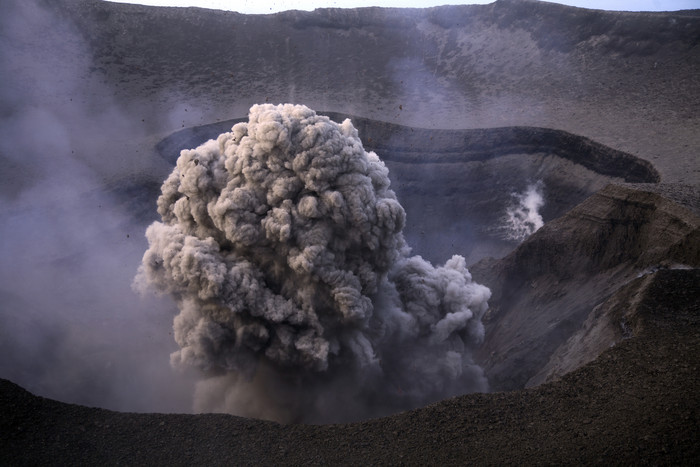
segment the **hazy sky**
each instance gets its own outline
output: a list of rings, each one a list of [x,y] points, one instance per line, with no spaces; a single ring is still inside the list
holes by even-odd
[[[336,7],[347,8],[373,6],[398,7],[427,7],[448,4],[481,4],[492,3],[493,0],[468,0],[464,1],[446,0],[138,0],[109,0],[124,3],[135,3],[160,6],[196,6],[200,7],[235,11],[252,14],[269,13],[293,9],[302,10],[311,10],[324,7]],[[640,11],[665,11],[700,8],[700,0],[557,0],[556,3],[596,9]]]

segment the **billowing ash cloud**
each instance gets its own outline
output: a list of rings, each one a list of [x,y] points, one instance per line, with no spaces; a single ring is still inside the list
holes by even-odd
[[[146,234],[150,245],[134,283],[139,288],[150,286],[175,298],[180,310],[174,321],[174,336],[181,349],[171,355],[172,365],[198,368],[206,375],[196,391],[195,411],[219,411],[286,421],[317,422],[342,421],[379,415],[416,406],[451,395],[488,389],[484,375],[471,359],[471,350],[484,336],[481,321],[491,291],[473,282],[462,257],[455,256],[438,268],[417,256],[411,256],[402,234],[406,215],[390,186],[387,168],[374,152],[366,153],[350,119],[339,125],[303,106],[286,105],[253,105],[247,123],[238,123],[231,131],[192,150],[184,150],[163,186],[157,209],[163,220],[150,225]]]
[[[544,200],[543,191],[544,185],[541,180],[536,183],[530,184],[524,192],[519,194],[513,193],[514,203],[506,209],[503,226],[504,236],[510,240],[521,241],[525,239],[535,232],[545,224],[539,210],[544,204]]]

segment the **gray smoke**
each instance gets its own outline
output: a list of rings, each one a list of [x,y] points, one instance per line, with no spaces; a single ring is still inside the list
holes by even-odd
[[[134,283],[137,289],[151,288],[174,297],[180,311],[174,320],[174,337],[181,348],[170,356],[174,367],[197,367],[205,376],[196,389],[195,406],[196,411],[221,411],[282,421],[318,422],[343,421],[386,414],[461,393],[487,390],[487,380],[470,355],[483,336],[482,318],[491,291],[473,282],[462,257],[454,256],[439,268],[411,254],[402,234],[406,216],[390,186],[387,168],[374,152],[366,153],[350,119],[338,124],[304,106],[284,105],[257,105],[250,108],[249,120],[195,149],[182,151],[176,166],[163,185],[157,208],[163,222],[155,222],[145,232],[149,245]]]

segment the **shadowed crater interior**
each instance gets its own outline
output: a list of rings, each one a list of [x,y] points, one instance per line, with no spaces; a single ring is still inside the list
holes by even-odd
[[[522,232],[518,235],[508,217],[509,210],[516,209],[529,190],[536,188],[542,202],[536,208],[543,222],[559,217],[585,199],[612,182],[651,183],[660,182],[660,176],[650,163],[627,153],[610,148],[587,138],[555,129],[532,127],[509,127],[478,129],[450,130],[415,128],[334,112],[320,112],[338,123],[349,117],[357,129],[366,151],[375,151],[389,168],[392,186],[407,214],[407,223],[404,234],[414,252],[433,262],[443,262],[454,254],[461,254],[471,264],[485,257],[503,257],[523,240]],[[235,123],[247,121],[245,117],[180,130],[160,141],[155,148],[162,157],[174,164],[182,149],[195,148],[204,142],[230,130]]]

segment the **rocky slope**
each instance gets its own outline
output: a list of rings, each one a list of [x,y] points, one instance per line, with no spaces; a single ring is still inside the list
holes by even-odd
[[[493,294],[485,321],[487,329],[485,343],[479,350],[477,360],[485,367],[493,390],[513,390],[543,382],[594,359],[604,349],[628,334],[625,314],[635,314],[635,301],[629,298],[640,292],[627,285],[634,279],[660,269],[694,269],[700,266],[700,217],[660,195],[627,187],[610,185],[559,218],[548,223],[502,260],[485,260],[471,268],[474,278],[490,286]]]
[[[262,102],[297,102],[321,109],[424,128],[468,128],[531,126],[554,128],[581,135],[655,163],[665,181],[691,182],[698,173],[697,163],[685,161],[700,143],[700,121],[697,116],[700,67],[700,18],[695,11],[667,13],[630,13],[589,10],[530,0],[500,0],[488,5],[453,6],[424,9],[331,9],[254,16],[194,9],[161,9],[88,0],[65,0],[58,14],[72,24],[95,58],[89,73],[109,83],[117,100],[139,100],[156,113],[139,110],[146,126],[158,119],[189,126],[245,115],[250,104]],[[684,161],[666,164],[669,153]]]

